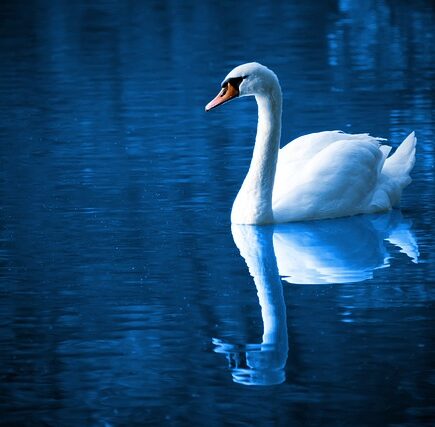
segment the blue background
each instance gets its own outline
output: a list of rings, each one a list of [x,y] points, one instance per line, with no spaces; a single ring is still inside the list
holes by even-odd
[[[404,426],[431,425],[435,417],[434,394],[434,190],[435,8],[431,1],[336,0],[316,2],[188,1],[34,1],[3,1],[0,7],[0,220],[0,425],[149,425]],[[284,97],[282,144],[305,133],[336,129],[388,138],[394,148],[414,129],[419,140],[413,182],[403,196],[402,213],[409,235],[418,246],[418,264],[377,231],[369,249],[348,253],[357,264],[368,251],[382,259],[369,265],[367,281],[306,286],[283,282],[282,293],[287,320],[279,322],[289,336],[281,383],[264,387],[243,385],[234,380],[234,364],[220,342],[236,343],[242,356],[247,343],[262,343],[263,321],[254,281],[233,240],[229,220],[231,205],[249,165],[256,124],[256,105],[252,99],[242,99],[205,114],[204,105],[216,94],[225,75],[237,64],[255,60],[268,66],[279,75]],[[335,247],[369,234],[352,232],[358,225],[352,219],[336,233]],[[315,241],[318,258],[325,261],[330,242]],[[300,243],[298,230],[288,232]]]

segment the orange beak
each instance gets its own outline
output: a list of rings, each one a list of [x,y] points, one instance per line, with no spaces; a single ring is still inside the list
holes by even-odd
[[[228,82],[222,89],[216,97],[206,105],[205,110],[207,112],[216,107],[222,104],[231,100],[239,95],[239,91],[237,86],[236,88],[231,82]]]

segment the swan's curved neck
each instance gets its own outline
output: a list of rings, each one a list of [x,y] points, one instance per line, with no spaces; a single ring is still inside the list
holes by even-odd
[[[282,99],[281,90],[277,79],[267,93],[255,95],[258,106],[258,120],[256,140],[250,167],[242,186],[234,202],[231,219],[233,223],[246,224],[262,224],[273,223],[272,200],[272,194],[279,148],[281,129]]]

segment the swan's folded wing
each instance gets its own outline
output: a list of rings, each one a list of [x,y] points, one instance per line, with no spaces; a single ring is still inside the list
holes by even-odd
[[[328,218],[350,215],[361,212],[365,205],[370,201],[379,176],[381,166],[385,158],[379,147],[378,139],[371,137],[366,134],[352,135],[336,132],[326,132],[312,136],[306,135],[307,147],[304,147],[299,138],[289,144],[280,151],[273,194],[273,209],[276,222],[294,221],[299,219]],[[316,142],[321,148],[313,147]]]
[[[379,146],[379,141],[383,141],[385,139],[370,136],[368,133],[360,134],[348,134],[338,130],[334,131],[326,131],[309,134],[298,137],[280,149],[278,159],[277,172],[289,170],[289,166],[296,164],[303,163],[311,159],[316,155],[329,146],[339,141],[351,141],[355,142],[359,141],[364,142],[368,141],[377,143]]]

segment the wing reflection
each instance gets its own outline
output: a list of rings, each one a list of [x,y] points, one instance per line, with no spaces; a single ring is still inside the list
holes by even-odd
[[[287,282],[299,284],[347,283],[358,282],[372,278],[374,270],[388,267],[391,256],[388,251],[386,240],[396,246],[417,264],[419,255],[417,243],[411,229],[411,221],[403,218],[400,211],[394,210],[380,215],[366,215],[330,220],[306,222],[279,225],[274,227],[273,242],[280,276]]]
[[[285,382],[285,369],[288,353],[288,337],[285,306],[281,278],[290,283],[304,284],[349,283],[372,279],[374,270],[388,267],[391,256],[386,241],[397,247],[414,262],[418,262],[418,246],[411,229],[411,221],[403,218],[400,211],[395,210],[381,215],[368,215],[328,220],[267,226],[232,225],[233,238],[254,280],[258,295],[264,328],[261,344],[233,344],[214,338],[215,352],[226,354],[234,381],[246,385],[271,385]]]

